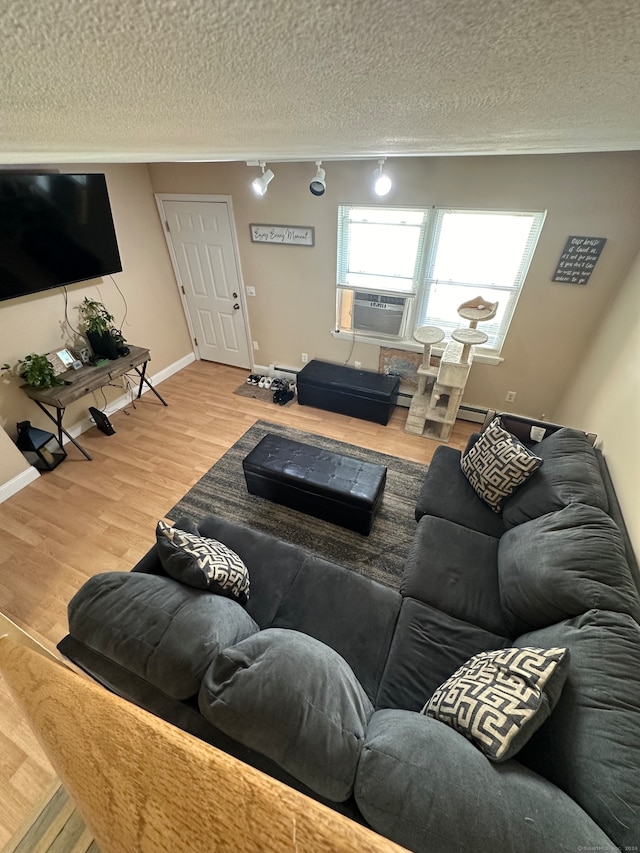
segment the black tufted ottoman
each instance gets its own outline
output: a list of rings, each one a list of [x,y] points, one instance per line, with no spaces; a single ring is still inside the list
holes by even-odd
[[[248,492],[367,535],[370,531],[374,517],[382,500],[387,471],[385,467],[328,451],[268,433],[242,461]]]

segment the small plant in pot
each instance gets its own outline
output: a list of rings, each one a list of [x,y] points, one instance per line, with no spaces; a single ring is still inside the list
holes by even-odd
[[[113,328],[114,317],[101,302],[86,297],[78,308],[81,325],[84,327],[86,336],[95,355],[113,360],[119,357],[113,335]]]
[[[64,381],[55,375],[54,368],[46,355],[32,353],[19,360],[13,368],[7,364],[3,365],[2,370],[7,371],[24,379],[27,384],[33,387],[40,388],[47,388],[64,384]]]

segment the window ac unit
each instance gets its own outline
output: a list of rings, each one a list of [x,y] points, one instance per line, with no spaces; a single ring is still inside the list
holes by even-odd
[[[355,292],[353,312],[353,330],[358,332],[397,337],[401,335],[407,299],[405,297],[387,296],[374,293]]]

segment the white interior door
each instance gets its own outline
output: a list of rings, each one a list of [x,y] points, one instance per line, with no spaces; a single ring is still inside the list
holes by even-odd
[[[158,200],[165,220],[165,232],[178,282],[181,288],[197,351],[201,358],[248,369],[251,364],[242,288],[235,247],[229,205],[223,201],[194,201],[170,200],[165,197]]]

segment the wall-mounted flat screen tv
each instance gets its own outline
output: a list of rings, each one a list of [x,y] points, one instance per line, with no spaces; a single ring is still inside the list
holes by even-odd
[[[5,300],[81,281],[108,275],[122,270],[105,177],[101,174],[16,173],[0,171],[0,300]]]

